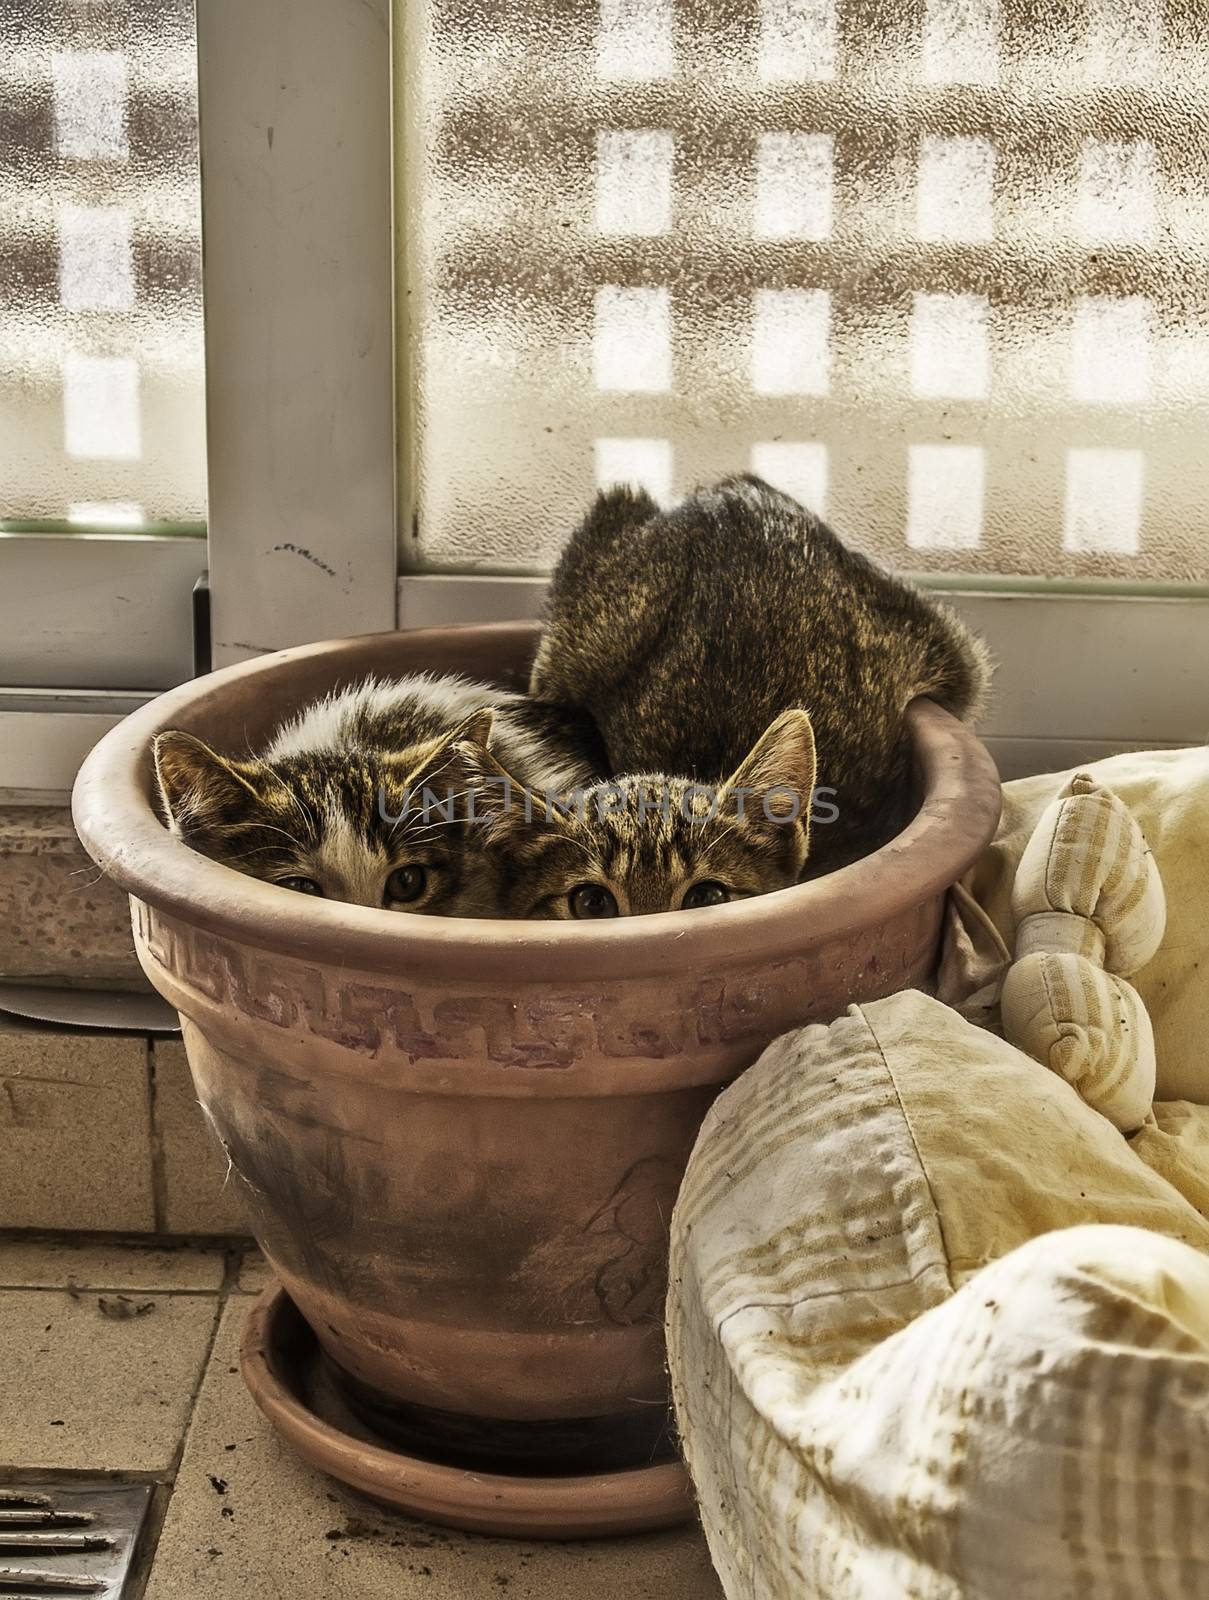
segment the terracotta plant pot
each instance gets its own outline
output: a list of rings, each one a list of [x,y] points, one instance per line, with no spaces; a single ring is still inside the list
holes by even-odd
[[[782,1031],[927,979],[935,962],[944,893],[992,837],[1001,801],[995,769],[978,739],[930,702],[910,708],[923,802],[909,828],[875,855],[811,884],[721,908],[597,923],[521,923],[394,914],[288,894],[201,858],[169,835],[152,810],[150,740],[159,729],[182,726],[222,748],[254,748],[289,710],[366,675],[453,670],[521,684],[537,637],[527,624],[386,634],[281,652],[205,677],[160,697],[107,736],[86,762],[75,789],[75,823],[93,859],[131,895],[137,951],[151,982],[180,1012],[198,1096],[233,1164],[260,1244],[363,1412],[412,1440],[455,1438],[465,1460],[577,1471],[649,1456],[666,1404],[662,1315],[668,1218],[697,1128],[714,1095]]]

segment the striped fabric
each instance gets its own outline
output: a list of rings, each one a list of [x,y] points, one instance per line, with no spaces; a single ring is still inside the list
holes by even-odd
[[[906,992],[781,1039],[713,1107],[691,1160],[673,1222],[668,1337],[675,1404],[713,1558],[729,1600],[1100,1600],[1158,1600],[1209,1592],[1209,1222],[1169,1181],[1202,1169],[1209,1111],[1149,1125],[1133,1148],[1064,1081],[932,998]]]
[[[1082,1097],[1124,1132],[1136,1132],[1150,1112],[1157,1080],[1153,1030],[1145,1006],[1126,977],[1147,965],[1162,942],[1167,917],[1163,883],[1139,825],[1124,803],[1087,773],[1078,773],[1042,813],[1020,861],[1012,892],[1016,959],[1005,976],[1001,996],[1001,1023],[1006,1038],[1077,1087]]]
[[[1128,922],[1116,938],[1121,947],[1105,953],[1109,969],[1129,976],[1153,1025],[1156,1055],[1156,1093],[1160,1101],[1188,1100],[1209,1106],[1209,917],[1209,747],[1129,753],[1092,764],[1085,773],[1097,786],[1111,791],[1137,821],[1166,890],[1166,925],[1159,948],[1140,966]],[[1005,785],[1003,818],[995,841],[966,879],[965,887],[1011,950],[1017,947],[1017,889],[1023,858],[1044,814],[1078,774],[1070,772],[1030,777]],[[1152,902],[1135,919],[1142,928],[1157,913]]]
[[[1152,1110],[1156,1077],[1154,1036],[1149,1016],[1133,986],[1086,958],[1069,953],[1036,953],[1014,963],[1006,977],[1001,1000],[1004,1033],[1013,1043],[1074,1086],[1084,1100],[1124,1133],[1135,1133]]]
[[[1162,940],[1166,917],[1165,896],[1159,871],[1139,824],[1126,804],[1085,770],[1068,781],[1053,804],[1043,812],[1017,868],[1012,891],[1013,912],[1017,921],[1016,956],[1056,948],[1049,938],[1039,936],[1032,919],[1064,914],[1091,924],[1100,960],[1109,970],[1127,976],[1142,968],[1154,955]],[[1092,955],[1092,947],[1081,945],[1078,953]]]

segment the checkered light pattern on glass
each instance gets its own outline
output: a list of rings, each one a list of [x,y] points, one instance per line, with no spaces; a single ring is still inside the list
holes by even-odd
[[[1209,63],[1203,6],[1190,0],[1076,0],[1060,8],[1012,0],[558,0],[486,6],[467,0],[407,0],[398,21],[409,34],[400,126],[408,207],[404,225],[416,439],[409,443],[422,558],[433,567],[546,567],[599,483],[640,483],[664,501],[725,472],[752,468],[825,512],[847,538],[887,561],[917,570],[1150,579],[1205,579],[1209,496]]]
[[[197,521],[206,509],[195,49],[192,0],[0,0],[0,524],[64,523],[76,529],[135,529],[153,522]]]

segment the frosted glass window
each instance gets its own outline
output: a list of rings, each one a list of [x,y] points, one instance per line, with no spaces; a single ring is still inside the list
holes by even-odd
[[[890,566],[970,576],[1208,582],[1209,295],[1209,168],[1196,120],[1209,98],[1205,5],[1189,0],[1087,0],[1056,6],[1012,0],[581,0],[551,9],[526,0],[495,7],[443,0],[397,0],[402,41],[397,153],[407,202],[399,264],[409,396],[402,473],[407,560],[436,570],[546,570],[601,482],[637,482],[671,499],[729,473],[754,470],[825,513],[840,534]],[[144,440],[151,436],[151,399],[144,385]]]
[[[994,236],[993,195],[995,149],[986,139],[968,137],[941,138],[929,136],[920,141],[917,200],[917,231],[920,239],[927,242],[986,243]]]
[[[1075,448],[1068,451],[1064,528],[1064,545],[1068,551],[1134,555],[1139,551],[1145,464],[1141,449]]]
[[[1084,76],[1095,88],[1147,84],[1155,75],[1160,57],[1162,41],[1162,0],[1088,0],[1088,20]],[[1196,20],[1195,4],[1193,0],[1188,12]]]
[[[750,462],[751,470],[775,487],[791,495],[820,516],[825,516],[827,492],[827,448],[817,441],[760,441],[753,445]]]
[[[981,537],[985,483],[984,451],[975,445],[911,445],[909,453],[909,493],[907,544],[913,550],[972,550],[978,547]]]
[[[125,54],[115,51],[73,51],[54,54],[52,62],[57,153],[63,158],[83,160],[127,160],[129,152],[126,128],[128,93],[128,66]]]
[[[765,82],[817,82],[831,80],[836,76],[838,63],[838,24],[835,0],[760,0],[759,21],[758,73]]]
[[[670,389],[672,370],[670,334],[671,324],[668,291],[664,289],[632,289],[606,285],[597,291],[593,359],[596,386],[599,390],[629,392],[655,392]]]
[[[65,205],[59,218],[60,300],[66,310],[129,310],[135,298],[132,239],[132,214],[127,207],[92,207]]]
[[[134,460],[141,454],[141,431],[138,363],[131,358],[104,358],[70,355],[64,361],[64,446],[69,456]]]
[[[758,395],[819,395],[827,392],[829,377],[830,345],[830,298],[827,291],[759,290],[755,297],[752,354],[752,387]]]
[[[1077,217],[1080,238],[1087,244],[1148,244],[1153,241],[1156,227],[1156,152],[1149,140],[1128,143],[1092,141],[1085,146],[1081,155]]]
[[[1151,302],[1141,297],[1122,298],[1083,298],[1076,304],[1071,359],[1071,389],[1075,399],[1094,405],[1140,404],[1148,398],[1150,383]]]
[[[598,134],[597,151],[596,227],[601,233],[649,237],[666,232],[671,227],[674,142],[670,131],[608,131]]]
[[[206,481],[195,38],[191,0],[0,0],[0,527],[137,528],[152,523],[197,523],[204,518]]]
[[[914,394],[922,398],[980,399],[987,395],[990,383],[987,329],[988,309],[985,296],[916,294],[912,324],[911,385]]]
[[[600,0],[600,13],[597,37],[596,71],[605,80],[639,82],[671,76],[675,67],[672,0]]]
[[[601,488],[623,485],[645,490],[661,503],[669,503],[672,495],[673,453],[670,441],[654,438],[600,438],[595,441],[596,465],[596,485]]]
[[[775,132],[760,135],[757,148],[757,181],[755,233],[760,238],[820,241],[827,239],[832,229],[834,136],[827,134]]]
[[[991,85],[998,82],[999,32],[999,0],[927,0],[924,25],[922,77],[927,84]]]
[[[115,530],[136,530],[146,522],[143,506],[132,502],[76,502],[69,506],[67,520],[69,524]]]

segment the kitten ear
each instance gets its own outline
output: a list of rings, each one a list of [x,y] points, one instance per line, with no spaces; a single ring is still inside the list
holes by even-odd
[[[513,777],[484,742],[464,741],[458,746],[462,772],[473,795],[470,804],[471,820],[486,827],[488,840],[501,838],[516,819],[526,816],[526,786]]]
[[[494,719],[494,711],[489,705],[475,711],[468,716],[454,729],[451,738],[454,743],[470,742],[486,747],[493,727]]]
[[[432,788],[436,780],[443,779],[453,786],[462,787],[464,776],[462,746],[475,747],[485,745],[492,729],[494,712],[491,707],[482,707],[473,712],[440,738],[407,777],[404,788],[417,793],[426,786]]]
[[[199,738],[180,730],[170,730],[157,735],[153,745],[154,766],[160,795],[168,818],[179,825],[188,825],[220,812],[236,811],[261,797],[247,770],[216,753]]]
[[[757,820],[761,816],[778,823],[796,822],[804,830],[808,829],[811,799],[816,777],[816,755],[812,724],[805,710],[793,709],[781,713],[767,729],[727,783],[726,788],[746,790],[749,798],[744,808],[745,815]]]

